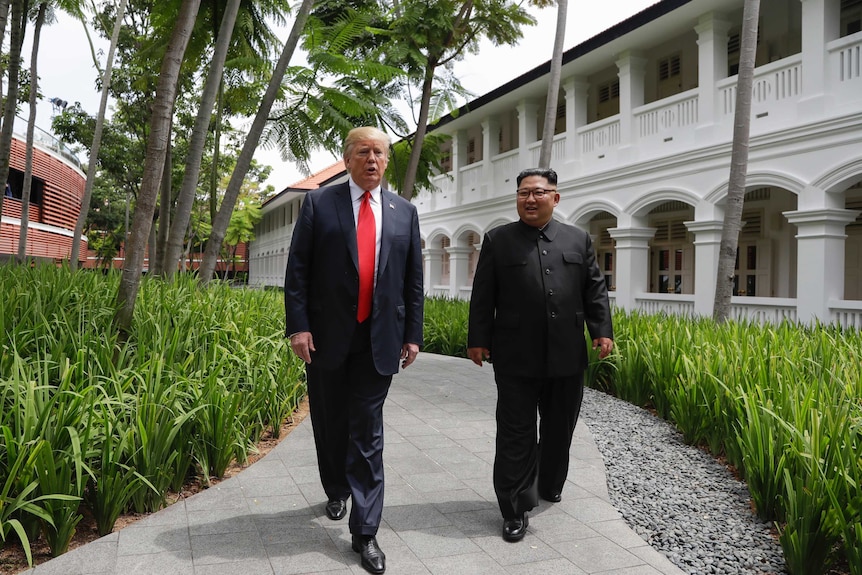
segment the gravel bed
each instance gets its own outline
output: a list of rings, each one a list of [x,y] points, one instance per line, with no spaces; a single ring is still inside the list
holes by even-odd
[[[640,408],[602,392],[587,388],[580,417],[588,426],[604,459],[611,501],[631,527],[650,545],[663,553],[684,572],[694,575],[758,575],[786,573],[782,551],[768,524],[760,520],[751,510],[749,490],[727,468],[706,452],[683,443],[680,433],[669,423]]]

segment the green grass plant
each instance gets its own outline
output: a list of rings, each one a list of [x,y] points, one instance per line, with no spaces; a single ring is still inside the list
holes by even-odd
[[[664,314],[654,315],[614,310],[615,352],[604,361],[592,364],[585,376],[588,384],[655,411],[676,424],[686,440],[724,459],[747,483],[756,513],[777,526],[789,572],[796,575],[821,573],[842,554],[853,575],[862,575],[862,334],[856,330],[842,330],[833,326],[765,325],[732,321],[719,326],[707,318],[689,318]],[[457,312],[440,307],[465,305],[433,299],[426,306],[426,324],[434,342],[441,326],[453,322]],[[459,343],[447,340],[445,346],[434,345],[425,351],[466,347],[466,335]]]
[[[6,296],[0,303],[0,403],[0,532],[5,543],[21,543],[30,560],[30,542],[41,533],[56,554],[64,551],[85,508],[95,517],[99,534],[108,534],[121,514],[132,510],[149,511],[163,506],[168,492],[177,490],[193,477],[207,484],[211,476],[220,476],[232,461],[244,462],[250,448],[267,430],[275,434],[305,394],[302,363],[285,345],[283,303],[279,292],[235,289],[218,282],[203,288],[193,277],[182,275],[170,283],[144,278],[139,294],[132,333],[121,343],[111,327],[119,276],[45,266],[31,267],[0,265],[0,288]]]

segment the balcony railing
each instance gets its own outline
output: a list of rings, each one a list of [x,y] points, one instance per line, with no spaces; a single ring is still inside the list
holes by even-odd
[[[38,127],[34,127],[34,143],[45,149],[52,151],[68,161],[75,167],[83,172],[86,171],[84,165],[73,151],[59,139],[46,131]],[[28,121],[16,115],[13,129],[14,133],[23,141],[26,141],[27,126]]]
[[[832,322],[847,328],[862,329],[862,301],[834,300],[830,300],[829,305]]]
[[[776,103],[788,103],[796,100],[800,97],[802,89],[801,54],[797,54],[791,57],[759,67],[755,70],[753,82],[752,107],[755,112]],[[722,114],[726,116],[733,116],[735,109],[738,77],[734,76],[718,82]]]

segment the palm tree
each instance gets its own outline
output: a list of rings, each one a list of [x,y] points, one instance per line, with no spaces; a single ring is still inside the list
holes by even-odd
[[[179,77],[183,59],[194,25],[201,0],[183,0],[180,8],[161,67],[149,125],[149,134],[145,159],[143,179],[126,248],[127,252],[117,296],[117,313],[114,324],[123,336],[130,331],[136,298],[140,285],[144,260],[168,145],[170,140],[170,130]]]
[[[41,32],[42,27],[45,21],[48,8],[48,3],[43,1],[39,5],[35,23],[31,53],[30,72],[29,116],[27,125],[25,159],[25,168],[21,202],[21,208],[17,260],[19,264],[24,262],[26,255],[27,234],[29,222],[29,206],[32,183],[33,145],[37,110],[38,84],[38,56]]]
[[[74,233],[69,265],[73,271],[77,267],[79,256],[80,243],[89,210],[96,174],[99,150],[101,145],[102,134],[104,125],[113,67],[113,61],[128,0],[121,0],[116,16],[105,67],[102,78],[102,86],[99,110],[96,121],[92,144],[89,153],[89,160],[84,195]]]
[[[729,181],[722,233],[719,250],[719,256],[713,314],[713,319],[718,323],[724,323],[729,316],[735,271],[735,266],[744,200],[748,162],[748,148],[750,128],[753,79],[757,40],[760,0],[745,0],[743,11],[743,21],[740,39],[740,54]]]
[[[213,109],[221,85],[223,69],[240,5],[240,0],[229,0],[220,25],[215,48],[205,82],[197,117],[192,133],[186,160],[184,176],[177,202],[176,211],[167,240],[164,260],[161,271],[163,276],[168,279],[174,275],[182,250],[185,233],[188,227],[197,187],[201,164]]]
[[[547,95],[542,141],[539,159],[539,168],[546,168],[550,167],[551,154],[555,129],[556,115],[558,104],[558,97],[561,79],[561,69],[567,17],[567,0],[557,0],[558,8],[554,46],[550,69],[549,85]],[[538,4],[538,0],[534,0],[533,4]]]
[[[4,106],[2,129],[0,129],[0,184],[4,184],[8,180],[12,138],[18,98],[20,59],[28,12],[29,2],[25,0],[11,0],[10,11],[11,22],[8,85],[8,89]],[[3,200],[3,195],[0,195],[0,214],[2,214]]]
[[[496,44],[514,44],[522,35],[520,26],[536,22],[518,3],[501,1],[473,0],[430,3],[424,0],[395,2],[397,16],[389,32],[393,44],[401,48],[382,47],[384,54],[393,54],[421,85],[420,108],[406,171],[400,192],[408,197],[412,197],[430,115],[431,101],[433,95],[436,70],[461,57],[465,51],[475,51],[480,36],[485,36]]]
[[[1,50],[5,39],[5,34],[8,20],[10,5],[9,0],[0,0],[0,48]],[[2,75],[3,69],[0,65],[0,96],[2,96]]]
[[[235,203],[268,118],[269,113],[281,88],[281,83],[313,4],[313,0],[303,0],[296,15],[290,34],[285,44],[236,163],[220,208],[212,224],[212,230],[200,268],[200,279],[207,283],[212,277]]]

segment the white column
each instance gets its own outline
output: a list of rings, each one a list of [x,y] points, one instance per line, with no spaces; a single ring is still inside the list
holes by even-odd
[[[854,221],[860,212],[852,210],[828,208],[782,212],[789,222],[797,226],[797,249],[798,253],[797,274],[797,316],[800,323],[811,323],[817,320],[827,323],[831,322],[829,303],[831,299],[843,299],[845,256],[846,225]]]
[[[691,221],[685,222],[687,229],[695,235],[694,243],[695,255],[694,286],[695,299],[694,306],[695,315],[711,316],[713,312],[715,296],[717,269],[720,252],[720,245],[723,226],[723,221],[713,220],[709,221]]]
[[[620,91],[620,137],[621,159],[632,159],[630,153],[636,149],[638,136],[638,130],[634,123],[633,110],[644,104],[644,88],[645,72],[647,59],[631,51],[624,51],[616,63],[619,69]],[[623,150],[629,150],[629,155],[624,154]]]
[[[649,276],[649,242],[655,234],[655,228],[631,228],[609,228],[608,232],[615,241],[616,257],[616,306],[629,311],[637,309],[637,295],[648,292]]]
[[[427,248],[422,250],[424,267],[424,294],[432,294],[434,286],[439,284],[441,280],[442,264],[442,256],[444,252],[442,248]]]
[[[537,141],[538,117],[538,105],[535,101],[529,100],[521,100],[516,107],[518,115],[519,143],[519,164],[517,172],[531,167],[535,167],[531,155],[528,145]]]
[[[832,91],[829,85],[827,43],[839,37],[840,29],[840,0],[800,0],[802,5],[802,98],[798,104],[802,116],[819,116],[828,110],[831,99],[829,95]]]
[[[702,15],[695,29],[698,35],[698,110],[699,116],[698,131],[706,129],[706,135],[711,135],[710,127],[715,123],[718,117],[718,103],[716,81],[727,77],[728,63],[727,55],[729,22],[723,20],[722,15],[715,13],[709,13]]]
[[[493,194],[494,186],[493,157],[499,154],[499,134],[500,126],[498,118],[494,116],[484,118],[481,124],[482,128],[483,148],[483,174],[482,183],[480,189],[480,198],[484,199],[489,197]]]
[[[468,286],[469,262],[469,256],[475,249],[471,246],[467,247],[461,246],[451,246],[444,249],[449,254],[450,268],[450,297],[454,299],[461,299],[461,287]]]
[[[455,205],[461,205],[463,198],[462,189],[462,181],[460,169],[465,165],[467,157],[467,142],[468,138],[465,130],[456,130],[452,136],[451,145],[451,156],[454,196]]]
[[[566,143],[565,154],[567,162],[576,162],[580,160],[581,154],[581,147],[578,138],[577,129],[587,124],[587,105],[589,83],[579,78],[572,77],[566,80],[563,85],[566,101]]]

